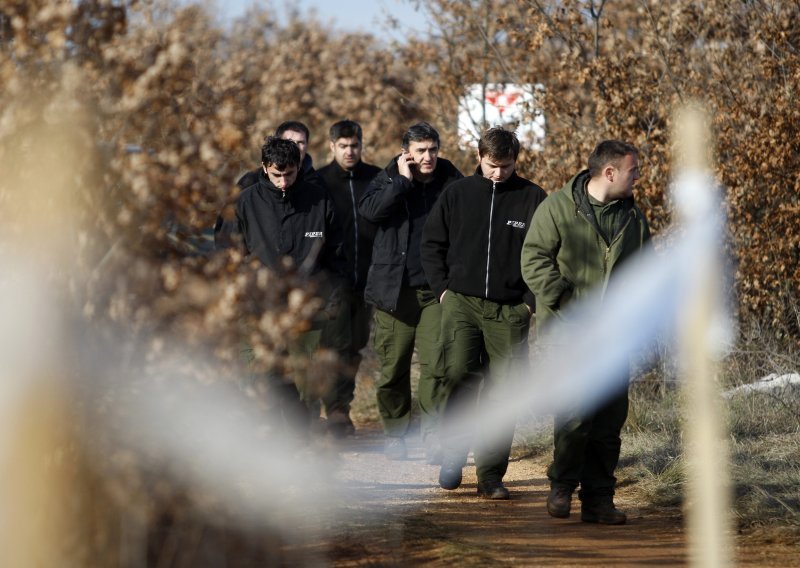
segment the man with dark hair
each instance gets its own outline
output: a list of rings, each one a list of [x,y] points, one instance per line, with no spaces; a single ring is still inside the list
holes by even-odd
[[[284,271],[286,258],[313,278],[320,287],[320,294],[329,299],[345,272],[341,253],[342,232],[326,189],[298,178],[301,151],[294,142],[276,137],[268,137],[262,147],[262,165],[255,183],[243,189],[237,199],[234,219],[224,221],[220,215],[215,230],[215,240],[218,247],[230,247],[238,234],[245,253],[256,257],[268,268],[277,273]],[[305,392],[298,392],[302,385],[301,377],[294,377],[294,383],[284,383],[271,377],[271,385],[279,394],[281,411],[289,421],[298,421],[303,430],[309,426],[310,418],[306,405],[311,402]],[[293,346],[294,352],[307,357],[317,348],[322,327],[326,324],[326,315],[320,315],[319,321],[312,321],[312,330],[301,335]]]
[[[338,350],[341,367],[334,385],[335,392],[332,405],[326,408],[329,431],[338,436],[351,434],[354,429],[349,413],[355,387],[355,379],[361,359],[360,351],[368,342],[371,311],[364,300],[363,294],[371,258],[375,227],[357,213],[358,203],[369,183],[380,172],[380,168],[362,161],[362,129],[358,123],[350,120],[341,120],[330,127],[330,147],[333,157],[331,163],[317,171],[328,189],[344,232],[344,252],[349,286],[343,292],[339,315],[326,332],[325,342]]]
[[[589,168],[577,174],[560,189],[549,196],[537,211],[525,240],[521,257],[521,268],[525,281],[536,297],[537,320],[545,328],[561,318],[561,312],[571,299],[585,296],[594,287],[604,287],[620,264],[645,246],[650,236],[646,219],[634,202],[633,187],[639,176],[638,152],[634,145],[607,139],[597,145],[588,160]],[[621,442],[620,433],[628,413],[628,392],[626,388],[590,412],[566,411],[555,416],[554,457],[547,474],[551,485],[546,507],[550,515],[559,518],[569,518],[572,493],[580,484],[581,521],[608,524],[624,524],[627,516],[615,507],[613,500],[616,483],[614,474],[619,458]]]
[[[256,183],[244,189],[237,199],[236,218],[246,252],[257,257],[268,267],[276,271],[281,269],[280,258],[290,256],[296,266],[309,266],[312,274],[324,268],[332,274],[343,273],[341,254],[342,232],[331,201],[323,188],[298,179],[301,153],[296,143],[276,137],[268,137],[262,148],[262,164]],[[317,241],[322,243],[321,249]]]
[[[296,143],[300,151],[301,157],[301,171],[306,173],[313,168],[311,157],[307,152],[308,146],[310,139],[310,133],[308,128],[304,123],[297,121],[291,120],[282,122],[276,129],[275,136],[284,139],[290,140]]]
[[[277,128],[274,135],[277,137],[294,141],[300,150],[301,154],[301,164],[303,164],[305,158],[307,145],[310,138],[310,132],[307,126],[303,122],[292,120],[282,122]],[[302,138],[297,138],[298,133]],[[291,132],[296,133],[291,135]]]
[[[442,429],[443,461],[439,477],[440,487],[449,490],[459,488],[470,447],[470,436],[456,423],[463,423],[463,416],[478,407],[503,403],[498,387],[527,364],[529,323],[535,300],[523,281],[518,261],[527,228],[536,209],[547,195],[542,188],[516,174],[515,165],[521,147],[514,133],[497,127],[485,131],[478,144],[479,164],[474,175],[451,184],[442,194],[429,215],[424,228],[421,249],[422,264],[431,287],[442,306],[442,344],[445,397]],[[509,494],[502,481],[507,469],[515,425],[513,417],[495,424],[492,431],[479,431],[474,450],[479,496],[490,499],[509,499]],[[488,363],[488,373],[484,380],[481,370]]]
[[[407,453],[404,438],[408,430],[412,403],[410,373],[412,353],[416,342],[420,371],[418,397],[422,418],[422,437],[426,445],[438,427],[440,388],[434,374],[434,366],[438,363],[441,309],[425,278],[419,250],[424,222],[442,190],[452,182],[463,177],[453,164],[439,157],[439,134],[429,123],[421,122],[410,127],[403,137],[401,154],[392,159],[370,184],[359,204],[359,211],[364,218],[376,225],[372,259],[365,290],[365,300],[375,306],[375,350],[380,362],[380,376],[376,385],[378,407],[387,439],[384,452],[388,459],[406,459]],[[435,451],[428,451],[428,460],[432,462],[439,459]]]
[[[306,125],[298,121],[291,120],[282,122],[275,130],[274,136],[281,139],[290,140],[296,144],[300,152],[300,157],[299,176],[306,181],[322,185],[321,180],[313,165],[311,156],[307,152],[308,145],[310,138],[309,130]],[[237,182],[237,184],[242,190],[257,182],[258,179],[259,169],[245,173]]]

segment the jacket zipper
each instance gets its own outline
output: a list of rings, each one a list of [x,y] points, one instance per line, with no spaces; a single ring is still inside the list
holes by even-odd
[[[493,211],[496,182],[492,181],[492,190],[490,206],[487,252],[486,272],[485,289],[485,298],[489,298],[489,281],[490,269],[491,247],[491,235],[493,216]]]
[[[602,297],[604,297],[609,280],[609,268],[608,266],[611,248],[614,244],[624,233],[631,222],[630,216],[628,220],[625,224],[618,232],[610,243],[606,246],[603,263],[603,278]]]
[[[354,284],[358,284],[358,258],[359,254],[358,247],[358,216],[356,204],[355,195],[353,184],[353,172],[349,170],[349,185],[353,209],[354,229],[354,266],[353,268]]]

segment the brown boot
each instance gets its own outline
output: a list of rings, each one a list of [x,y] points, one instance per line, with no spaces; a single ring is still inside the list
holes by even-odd
[[[571,501],[573,490],[568,487],[561,485],[552,485],[547,500],[547,510],[550,515],[557,518],[568,518],[570,515]]]
[[[589,523],[596,523],[610,525],[620,525],[625,524],[627,517],[625,513],[617,509],[614,504],[611,496],[605,497],[596,497],[583,501],[581,507],[581,521]]]

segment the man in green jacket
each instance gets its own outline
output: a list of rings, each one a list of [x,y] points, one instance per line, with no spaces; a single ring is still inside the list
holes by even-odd
[[[604,291],[611,275],[625,259],[642,249],[650,236],[646,219],[634,202],[632,188],[639,177],[638,150],[632,145],[614,140],[606,140],[597,145],[588,160],[588,169],[577,174],[564,187],[550,195],[536,211],[524,242],[521,257],[521,267],[524,280],[536,297],[537,324],[546,331],[548,325],[561,318],[561,311],[570,300],[583,297],[598,288]],[[581,521],[608,524],[624,524],[627,516],[615,507],[613,500],[616,483],[614,475],[620,452],[620,433],[628,412],[628,388],[589,413],[563,412],[555,416],[554,459],[548,470],[551,487],[546,507],[551,517],[564,518],[569,517],[572,493],[580,485]]]

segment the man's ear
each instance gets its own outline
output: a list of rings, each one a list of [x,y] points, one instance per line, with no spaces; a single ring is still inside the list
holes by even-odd
[[[615,167],[613,165],[609,164],[604,167],[603,171],[604,177],[608,182],[613,182],[614,178],[615,171]]]
[[[480,162],[482,157],[480,153],[480,150],[476,150],[476,155],[479,162]]]
[[[335,148],[335,143],[331,141],[329,144],[329,147],[332,154],[334,154]]]

